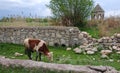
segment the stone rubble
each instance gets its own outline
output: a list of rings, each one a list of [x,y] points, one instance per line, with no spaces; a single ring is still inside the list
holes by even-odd
[[[98,49],[102,49],[100,51],[102,59],[103,58],[109,57],[107,56],[112,53],[114,51],[118,54],[120,54],[120,33],[115,33],[113,36],[109,37],[103,37],[99,39],[95,39],[90,36],[87,32],[83,32],[79,33],[79,39],[85,40],[83,41],[82,42],[79,47],[78,47],[72,50],[76,53],[80,53],[91,54],[95,54],[95,52],[98,52]],[[81,38],[82,37],[84,38]]]

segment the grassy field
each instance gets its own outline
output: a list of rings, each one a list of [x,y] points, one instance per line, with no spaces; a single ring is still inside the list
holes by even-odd
[[[109,59],[102,59],[100,58],[100,54],[98,51],[97,53],[93,55],[80,54],[76,54],[72,51],[74,50],[68,51],[66,51],[66,47],[53,47],[49,46],[50,51],[52,51],[54,55],[54,59],[53,63],[66,64],[81,65],[90,65],[101,66],[99,65],[107,66],[111,66],[117,69],[118,70],[120,70],[120,64],[119,64],[120,62],[116,62],[120,59],[120,55],[114,53],[110,55]],[[5,56],[9,58],[20,59],[28,59],[28,58],[24,53],[24,46],[15,44],[10,44],[0,43],[0,55]],[[23,56],[17,56],[17,57],[14,55],[16,51],[17,52],[24,54]],[[47,62],[48,62],[47,58],[43,55],[42,57],[42,61]],[[35,52],[33,55],[33,59],[35,60]],[[111,58],[113,61],[110,61]],[[11,67],[10,70],[12,69]],[[10,72],[13,73],[15,72]],[[3,70],[2,68],[1,70]]]
[[[25,27],[28,26],[26,27],[31,26],[49,26],[51,24],[47,22],[31,22],[19,21],[15,21],[13,22],[0,22],[0,27],[4,26],[8,26],[13,27],[11,26],[18,27]]]

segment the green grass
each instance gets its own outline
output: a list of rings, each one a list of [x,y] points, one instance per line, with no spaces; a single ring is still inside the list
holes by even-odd
[[[98,29],[96,25],[96,27],[94,26],[95,27],[90,27],[80,28],[81,31],[85,31],[90,34],[93,38],[100,38],[99,33],[99,29]]]
[[[90,65],[101,66],[99,65],[107,66],[111,66],[117,69],[118,70],[120,70],[120,64],[119,64],[120,62],[118,62],[116,61],[120,59],[120,55],[114,53],[110,55],[110,59],[112,59],[115,61],[111,62],[110,63],[109,59],[102,59],[100,58],[100,54],[98,51],[97,53],[93,55],[77,54],[74,53],[73,50],[69,51],[66,51],[66,47],[55,47],[49,46],[50,51],[52,51],[54,55],[54,59],[53,63],[66,64],[81,65]],[[5,56],[9,58],[22,59],[28,59],[28,58],[24,53],[24,46],[15,44],[12,44],[0,43],[0,55]],[[18,52],[23,54],[25,55],[16,57],[14,56],[15,52]],[[42,61],[47,62],[48,62],[47,58],[43,55],[42,57]],[[35,61],[35,52],[33,55],[34,58],[33,58]],[[16,72],[12,72],[10,73],[14,73]],[[23,69],[22,69],[23,71],[25,70]],[[10,70],[12,69],[11,67]],[[27,73],[26,71],[25,73]],[[34,71],[33,73],[35,73]]]

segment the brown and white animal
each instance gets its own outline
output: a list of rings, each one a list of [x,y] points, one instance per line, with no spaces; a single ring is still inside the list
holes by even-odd
[[[39,55],[39,59],[41,60],[41,55],[43,54],[48,57],[48,58],[51,62],[53,60],[52,55],[53,57],[52,52],[50,52],[46,45],[46,42],[42,40],[39,39],[27,38],[24,40],[25,52],[25,54],[27,54],[30,60],[31,58],[32,60],[31,53],[36,52],[36,62]]]

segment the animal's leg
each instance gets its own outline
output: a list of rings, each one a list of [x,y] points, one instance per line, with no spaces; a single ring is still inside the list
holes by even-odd
[[[36,61],[37,61],[39,54],[38,50],[37,52],[36,50]]]
[[[39,53],[39,59],[41,62],[41,55],[43,54]]]
[[[25,48],[25,49],[25,53],[27,56],[28,52],[27,48]]]
[[[27,54],[30,60],[32,60],[31,53],[30,49],[29,51],[28,49],[28,54]]]

